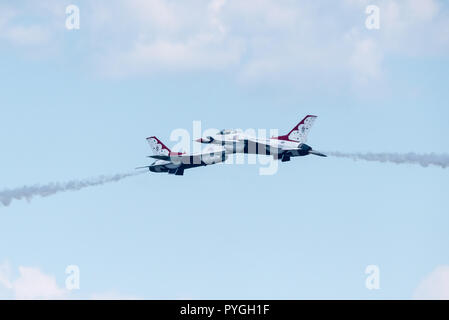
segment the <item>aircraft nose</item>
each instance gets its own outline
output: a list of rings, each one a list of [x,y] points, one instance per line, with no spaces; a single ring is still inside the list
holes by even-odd
[[[210,136],[209,136],[205,138],[200,138],[194,141],[196,141],[202,143],[211,143],[215,140]]]

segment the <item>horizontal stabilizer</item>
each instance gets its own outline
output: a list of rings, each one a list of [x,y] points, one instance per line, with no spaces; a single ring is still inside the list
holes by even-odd
[[[171,157],[166,155],[151,155],[153,156],[149,156],[147,157],[153,158],[159,160],[163,160],[170,161],[171,159]]]

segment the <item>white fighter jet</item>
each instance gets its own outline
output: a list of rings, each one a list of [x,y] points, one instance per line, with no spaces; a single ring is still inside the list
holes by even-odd
[[[183,175],[185,169],[209,165],[226,161],[227,157],[224,147],[218,146],[213,146],[212,148],[208,148],[201,153],[189,154],[177,152],[173,152],[167,147],[156,137],[154,136],[146,138],[154,154],[149,157],[157,160],[150,165],[136,168],[137,169],[147,168],[152,172],[167,172],[170,174],[179,175]]]
[[[243,133],[241,130],[222,130],[213,136],[208,136],[204,138],[197,139],[196,141],[201,143],[218,145],[224,147],[226,153],[239,153],[256,154],[271,155],[276,159],[281,159],[282,162],[289,161],[291,157],[299,156],[303,156],[311,154],[319,156],[326,157],[323,153],[313,150],[310,146],[306,144],[308,134],[316,118],[314,115],[307,115],[304,119],[299,122],[290,132],[285,135],[266,139],[257,138]]]

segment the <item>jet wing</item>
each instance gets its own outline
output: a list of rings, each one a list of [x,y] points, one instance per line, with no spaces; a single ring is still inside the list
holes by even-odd
[[[152,155],[148,157],[155,159],[160,160],[170,161],[175,163],[194,164],[200,164],[204,161],[205,157],[214,156],[221,156],[225,154],[225,149],[222,147],[212,146],[206,147],[206,149],[199,153],[191,154],[186,154],[164,155]]]

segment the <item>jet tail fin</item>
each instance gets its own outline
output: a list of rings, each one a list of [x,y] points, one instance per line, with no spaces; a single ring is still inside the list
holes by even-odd
[[[181,155],[184,153],[174,152],[173,152],[163,143],[155,136],[154,136],[146,138],[146,139],[151,148],[154,155],[167,156],[172,156]]]
[[[282,136],[276,137],[275,138],[275,139],[291,141],[297,142],[304,143],[307,141],[307,137],[310,130],[317,116],[312,115],[308,115],[303,119],[287,134]]]
[[[152,136],[147,138],[146,139],[154,155],[166,155],[168,156],[171,152],[171,150],[162,143],[156,136]]]

